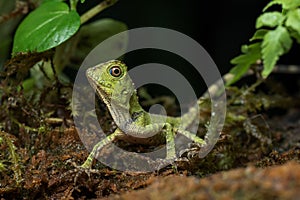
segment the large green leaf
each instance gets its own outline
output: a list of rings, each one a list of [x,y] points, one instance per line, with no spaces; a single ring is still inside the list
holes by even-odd
[[[256,22],[256,27],[257,29],[262,27],[265,26],[269,27],[273,27],[277,26],[281,24],[284,18],[284,17],[281,13],[274,11],[276,12],[271,12],[265,13],[258,17],[257,21]]]
[[[48,1],[29,14],[23,21],[20,25],[17,30],[14,38],[13,53],[22,52],[41,52],[52,48],[57,46],[67,40],[76,33],[79,28],[80,24],[80,18],[77,12],[73,11],[70,11],[68,5],[62,2],[54,1]]]
[[[291,48],[292,44],[292,40],[286,28],[281,26],[278,26],[275,30],[269,31],[264,37],[262,45],[262,56],[264,65],[264,69],[261,75],[265,78],[270,74],[274,67],[280,56],[287,52]]]

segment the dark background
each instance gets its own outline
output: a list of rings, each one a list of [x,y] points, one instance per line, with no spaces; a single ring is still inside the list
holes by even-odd
[[[249,39],[255,33],[255,24],[256,18],[261,14],[263,7],[270,1],[266,0],[230,0],[224,1],[174,0],[119,0],[116,4],[99,14],[97,18],[109,17],[126,23],[129,29],[133,28],[151,26],[168,28],[176,30],[193,38],[207,50],[217,65],[222,74],[227,72],[231,66],[229,61],[234,57],[240,54],[240,45],[247,44]],[[157,58],[149,52],[141,56],[142,53],[129,60],[133,60],[137,61],[138,59],[146,61],[152,60],[153,63]],[[165,61],[161,61],[162,63],[169,62],[166,60],[172,60],[177,56],[160,56],[160,60],[163,57]],[[87,0],[88,7],[96,5],[98,1]],[[78,10],[82,12],[89,8],[86,7]]]
[[[221,74],[227,73],[232,66],[229,61],[240,54],[241,45],[245,44],[249,44],[249,39],[254,35],[256,18],[262,13],[262,10],[270,0],[229,0],[225,1],[173,0],[119,0],[116,4],[99,14],[95,19],[106,18],[112,18],[123,22],[127,25],[129,29],[148,26],[161,27],[173,29],[189,36],[194,39],[206,49],[218,67]],[[145,63],[153,62],[165,64],[174,68],[186,77],[197,92],[198,96],[206,90],[206,86],[201,77],[187,62],[176,55],[166,52],[155,50],[139,50],[126,55],[125,60],[128,66],[134,66]],[[100,1],[85,1],[85,6],[79,9],[80,13],[95,5]],[[157,90],[156,87],[153,94],[165,93],[162,88]],[[290,58],[283,59],[290,61]]]
[[[269,0],[238,0],[216,1],[182,0],[119,0],[116,4],[102,12],[91,20],[92,21],[103,18],[112,18],[123,22],[127,25],[129,29],[141,27],[150,27],[148,26],[168,28],[175,30],[187,35],[194,39],[206,49],[218,67],[221,74],[225,74],[233,67],[230,63],[230,60],[241,53],[240,50],[242,44],[249,44],[249,39],[254,35],[256,18],[262,13],[262,9],[266,6]],[[151,62],[165,64],[176,69],[185,76],[190,81],[193,86],[197,87],[196,91],[200,91],[198,95],[206,90],[205,85],[200,75],[197,75],[196,71],[183,59],[176,55],[170,53],[157,50],[141,50],[126,54],[125,59],[128,66],[133,67],[137,65]],[[291,51],[286,55],[281,58],[279,62],[285,64],[300,64],[298,57],[299,51],[299,45],[294,45]],[[103,0],[86,0],[84,4],[79,3],[78,8],[80,15]],[[4,1],[0,1],[2,6]],[[76,72],[74,72],[74,77],[76,76]]]

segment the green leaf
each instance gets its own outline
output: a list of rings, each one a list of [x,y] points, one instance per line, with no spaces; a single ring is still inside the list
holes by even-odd
[[[50,2],[62,2],[64,0],[42,0],[41,4],[42,2],[42,4]]]
[[[270,74],[274,67],[280,56],[287,52],[291,48],[292,44],[292,40],[286,28],[281,26],[280,26],[273,30],[268,32],[265,36],[263,40],[262,47],[262,56],[264,65],[264,69],[261,75],[265,78]]]
[[[300,6],[300,0],[276,0],[281,3],[283,8],[284,9],[289,10],[287,9],[292,9],[296,8]]]
[[[248,70],[251,66],[252,65],[256,63],[256,61],[260,59],[261,57],[261,44],[260,42],[249,45],[243,45],[242,50],[244,54],[238,56],[231,60],[231,64],[233,64],[236,66],[235,67],[231,69],[229,73],[234,75],[233,78],[226,83],[227,86],[232,84],[239,80]]]
[[[258,17],[258,18],[256,22],[256,27],[257,29],[263,27],[263,26],[272,27],[272,28],[281,24],[284,18],[284,16],[280,13],[276,11],[275,12],[271,12],[265,13]]]
[[[249,51],[249,45],[242,45],[241,48],[241,52],[245,54]]]
[[[26,52],[30,51],[35,52],[42,52],[57,46],[67,40],[76,33],[79,28],[80,24],[80,18],[77,12],[73,11],[69,11],[68,5],[62,2],[54,1],[50,1],[45,3],[44,3],[39,7],[28,15],[21,23],[17,30],[14,38],[13,53],[22,52]]]
[[[86,0],[81,0],[81,3],[84,3],[85,1]]]
[[[262,40],[263,39],[265,35],[269,30],[263,29],[259,29],[259,31],[258,29],[250,40],[250,42],[254,41],[255,40]]]
[[[290,32],[290,36],[294,38],[297,42],[299,45],[300,43],[300,35],[297,31],[293,30],[288,31]]]
[[[263,8],[263,12],[267,11],[266,10],[274,5],[281,5],[281,3],[276,1],[271,1]]]
[[[286,26],[287,26],[293,29],[298,32],[299,35],[300,33],[300,9],[297,9],[289,11],[287,15]]]
[[[296,8],[300,6],[300,0],[274,0],[272,1],[268,4],[267,5],[263,10],[264,11],[271,7],[272,6],[276,4],[278,4],[282,6],[282,8],[287,10]]]

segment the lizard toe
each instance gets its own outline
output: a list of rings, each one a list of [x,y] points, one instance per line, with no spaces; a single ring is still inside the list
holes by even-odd
[[[100,174],[100,172],[99,170],[83,167],[82,165],[78,165],[74,162],[71,160],[69,160],[65,163],[71,163],[74,167],[75,168],[70,170],[66,172],[64,172],[61,176],[61,180],[67,179],[68,180],[74,180],[73,185],[76,186],[78,180],[81,175],[85,174],[87,175],[89,180],[90,180],[91,176],[91,174]]]

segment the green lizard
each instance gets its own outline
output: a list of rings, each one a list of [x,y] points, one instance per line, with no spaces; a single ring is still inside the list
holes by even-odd
[[[156,146],[166,143],[166,156],[165,161],[174,161],[176,158],[175,143],[175,134],[181,134],[192,140],[200,146],[205,146],[206,142],[195,134],[185,130],[194,123],[199,118],[198,113],[195,107],[190,108],[187,113],[180,117],[174,117],[151,114],[144,110],[139,103],[137,94],[132,81],[127,72],[127,66],[122,62],[117,60],[113,60],[98,65],[87,70],[86,75],[90,84],[107,106],[113,119],[116,123],[118,127],[116,130],[94,146],[88,157],[81,167],[85,169],[91,168],[93,159],[98,151],[108,144],[116,140],[124,140],[131,143],[140,144],[144,144]],[[198,105],[202,103],[200,98],[197,103]]]
[[[165,161],[172,161],[176,160],[175,141],[176,134],[181,134],[194,141],[196,145],[200,147],[196,152],[200,157],[204,157],[213,146],[215,140],[216,141],[222,128],[218,128],[218,124],[221,120],[222,116],[212,117],[204,140],[187,130],[198,118],[197,106],[204,102],[202,98],[198,99],[196,106],[191,107],[187,113],[180,117],[174,117],[152,114],[145,111],[139,103],[137,94],[132,81],[127,72],[127,66],[122,62],[117,60],[113,60],[98,65],[87,70],[86,75],[91,85],[99,96],[107,106],[117,127],[115,131],[96,144],[93,148],[85,162],[81,165],[80,169],[91,169],[93,160],[97,152],[110,143],[116,140],[124,140],[131,143],[138,144],[145,144],[153,146],[157,146],[166,143],[166,156]],[[216,83],[209,87],[209,92],[204,93],[203,97],[208,97],[208,94],[213,96],[219,92],[223,92],[218,89],[220,83]],[[285,66],[279,66],[277,71],[281,72],[292,71]],[[229,73],[222,77],[225,82],[231,79],[232,75]],[[226,102],[219,102],[219,109],[226,106]],[[219,80],[223,83],[222,79]]]

